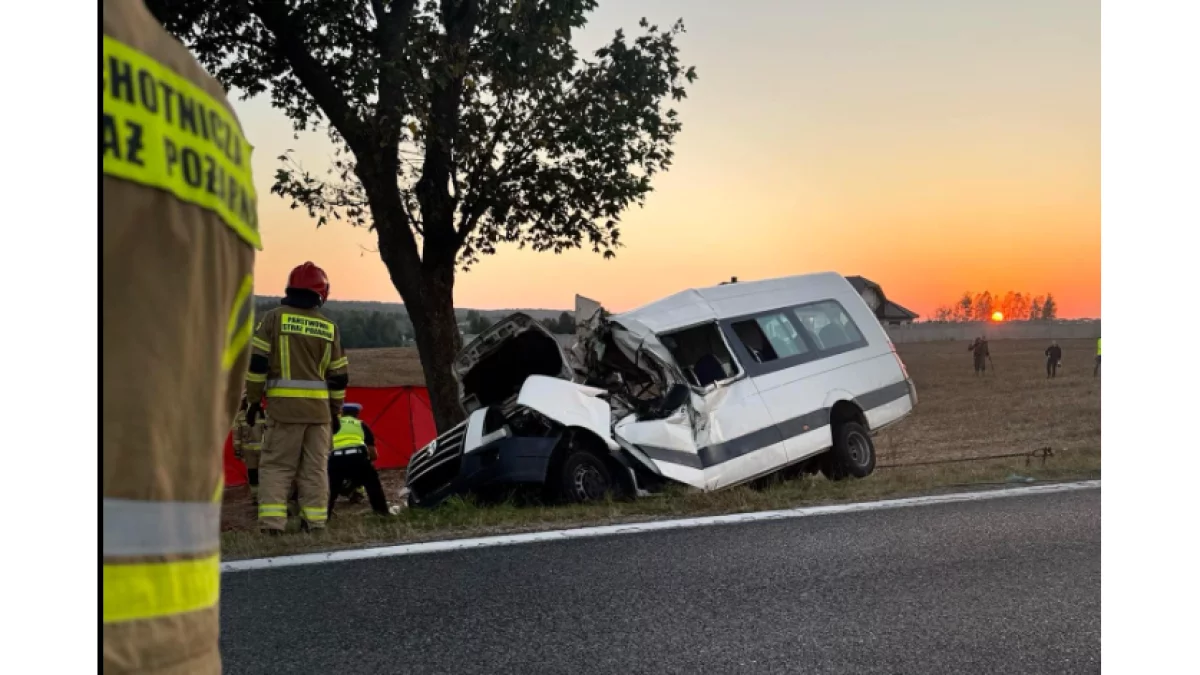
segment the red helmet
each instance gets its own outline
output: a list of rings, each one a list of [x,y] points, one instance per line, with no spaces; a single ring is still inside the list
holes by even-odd
[[[288,277],[287,288],[307,290],[317,293],[321,300],[322,304],[327,301],[330,289],[330,283],[326,274],[322,269],[311,262],[306,262],[292,270]]]

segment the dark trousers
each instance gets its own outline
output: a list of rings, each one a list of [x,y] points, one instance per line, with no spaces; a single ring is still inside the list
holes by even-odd
[[[1054,359],[1047,359],[1046,366],[1047,377],[1052,378],[1056,377],[1056,373],[1059,365],[1058,361]]]
[[[1095,358],[1094,377],[1099,375],[1100,371],[1101,363],[1101,356],[1098,354]]]
[[[366,490],[371,507],[377,514],[388,515],[388,504],[377,472],[368,457],[366,450],[363,449],[354,454],[342,455],[330,455],[328,463],[328,475],[330,483],[328,513],[332,517],[336,500],[343,481],[348,480],[355,486],[362,485]]]
[[[976,375],[986,372],[986,357],[983,355],[975,355],[974,358],[974,370]]]

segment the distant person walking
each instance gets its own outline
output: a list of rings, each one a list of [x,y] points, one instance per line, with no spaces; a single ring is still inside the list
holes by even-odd
[[[976,376],[986,372],[987,362],[991,356],[986,337],[979,337],[974,340],[967,350],[973,353],[974,372]]]
[[[1052,341],[1051,345],[1045,350],[1046,360],[1046,371],[1048,379],[1056,377],[1057,371],[1061,364],[1062,352],[1061,348],[1056,341]]]
[[[1095,377],[1099,376],[1101,367],[1101,338],[1097,337],[1094,371],[1093,376]]]

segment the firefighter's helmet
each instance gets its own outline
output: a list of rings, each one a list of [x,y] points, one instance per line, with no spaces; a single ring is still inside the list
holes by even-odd
[[[287,283],[287,289],[307,290],[316,293],[320,298],[322,304],[327,301],[330,289],[330,282],[325,272],[312,262],[306,262],[290,271]]]

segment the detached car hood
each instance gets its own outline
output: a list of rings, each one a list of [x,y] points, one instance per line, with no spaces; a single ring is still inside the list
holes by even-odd
[[[483,332],[462,349],[455,361],[454,374],[459,384],[460,401],[468,414],[482,407],[503,405],[515,399],[526,379],[531,376],[540,375],[575,381],[575,374],[561,345],[554,335],[539,322],[529,315],[517,312],[504,318]]]

